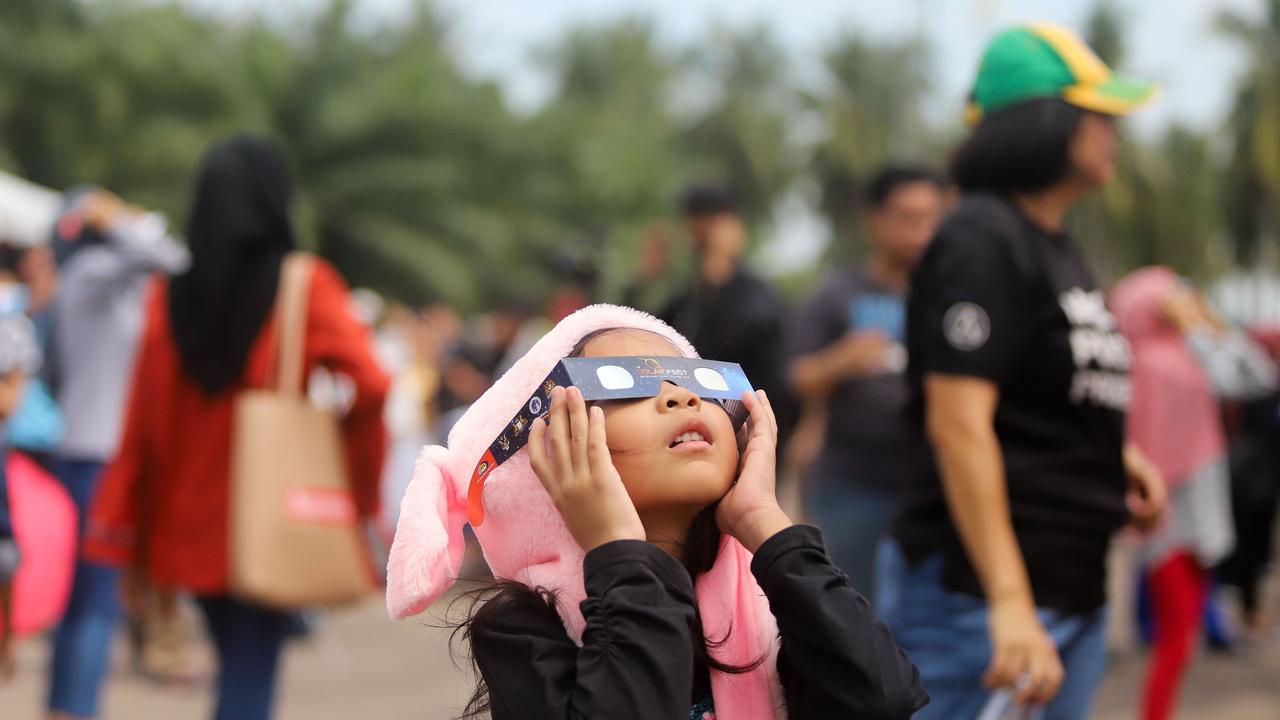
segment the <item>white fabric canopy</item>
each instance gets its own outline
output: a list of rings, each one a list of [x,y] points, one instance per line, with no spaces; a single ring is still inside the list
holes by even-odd
[[[32,246],[48,242],[62,203],[62,194],[29,182],[13,175],[0,171],[0,240],[24,246]]]

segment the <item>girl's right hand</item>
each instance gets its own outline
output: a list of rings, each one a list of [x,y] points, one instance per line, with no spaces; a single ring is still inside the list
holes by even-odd
[[[531,466],[558,509],[574,539],[587,552],[609,542],[626,539],[646,540],[646,533],[635,508],[612,462],[606,441],[604,412],[598,407],[587,408],[581,391],[573,386],[567,389],[557,387],[552,390],[547,420],[535,419],[530,429],[529,448]]]
[[[993,657],[984,677],[984,684],[990,688],[1015,687],[1017,701],[1034,705],[1046,705],[1057,693],[1064,677],[1064,670],[1056,645],[1037,616],[1034,605],[1029,601],[1012,599],[989,604],[989,628]]]

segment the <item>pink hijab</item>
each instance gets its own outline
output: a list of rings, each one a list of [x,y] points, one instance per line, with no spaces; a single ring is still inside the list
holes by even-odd
[[[1181,335],[1164,316],[1160,301],[1181,282],[1168,267],[1151,267],[1135,271],[1120,281],[1112,292],[1111,305],[1121,331],[1131,344],[1133,357],[1131,373],[1132,396],[1127,423],[1127,436],[1157,465],[1170,488],[1179,485],[1195,472],[1226,450],[1217,401],[1204,371]]]
[[[398,620],[419,613],[444,594],[454,582],[461,563],[468,486],[472,471],[489,445],[556,364],[588,333],[609,328],[635,328],[660,334],[687,356],[697,356],[687,340],[657,318],[629,308],[594,304],[564,318],[480,398],[452,428],[447,447],[431,446],[422,451],[403,502],[388,565],[387,604],[390,615]],[[553,590],[558,594],[557,608],[570,637],[580,645],[585,622],[578,605],[585,597],[582,563],[584,555],[530,467],[527,449],[522,449],[489,474],[483,488],[484,522],[474,530],[495,577]],[[718,716],[735,720],[776,720],[787,717],[775,662],[780,643],[775,619],[750,570],[751,555],[734,539],[724,536],[714,566],[697,578],[695,590],[706,636],[727,639],[715,652],[718,661],[745,666],[764,656],[765,661],[748,673],[737,675],[711,671],[711,687]]]

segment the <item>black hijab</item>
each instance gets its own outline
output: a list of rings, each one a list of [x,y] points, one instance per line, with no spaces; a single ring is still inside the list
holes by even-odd
[[[250,349],[273,308],[283,258],[296,247],[289,215],[291,183],[283,155],[273,144],[251,136],[237,136],[214,145],[203,159],[186,232],[193,260],[189,270],[171,281],[169,300],[172,329],[184,370],[211,394],[225,390],[242,375]]]

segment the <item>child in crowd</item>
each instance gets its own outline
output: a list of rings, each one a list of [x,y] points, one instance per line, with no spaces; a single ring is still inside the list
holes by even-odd
[[[23,313],[20,301],[22,287],[10,276],[0,270],[0,684],[8,679],[14,671],[12,587],[11,582],[20,561],[20,552],[14,536],[5,471],[8,449],[5,424],[19,406],[26,379],[38,369],[40,355],[33,326]]]
[[[596,305],[565,318],[471,407],[450,433],[449,446],[425,449],[403,503],[388,570],[388,610],[399,619],[420,612],[450,587],[461,564],[464,521],[470,521],[499,584],[464,626],[481,683],[464,714],[491,713],[496,720],[521,717],[710,718],[908,718],[928,701],[916,670],[865,600],[829,560],[817,529],[792,524],[775,498],[776,420],[764,392],[743,392],[740,407],[696,390],[696,383],[653,380],[640,370],[631,381],[651,390],[649,396],[587,403],[583,387],[563,387],[548,376],[563,358],[632,357],[661,377],[664,358],[696,358],[688,341],[662,322],[628,308]],[[734,419],[749,414],[739,433]]]

